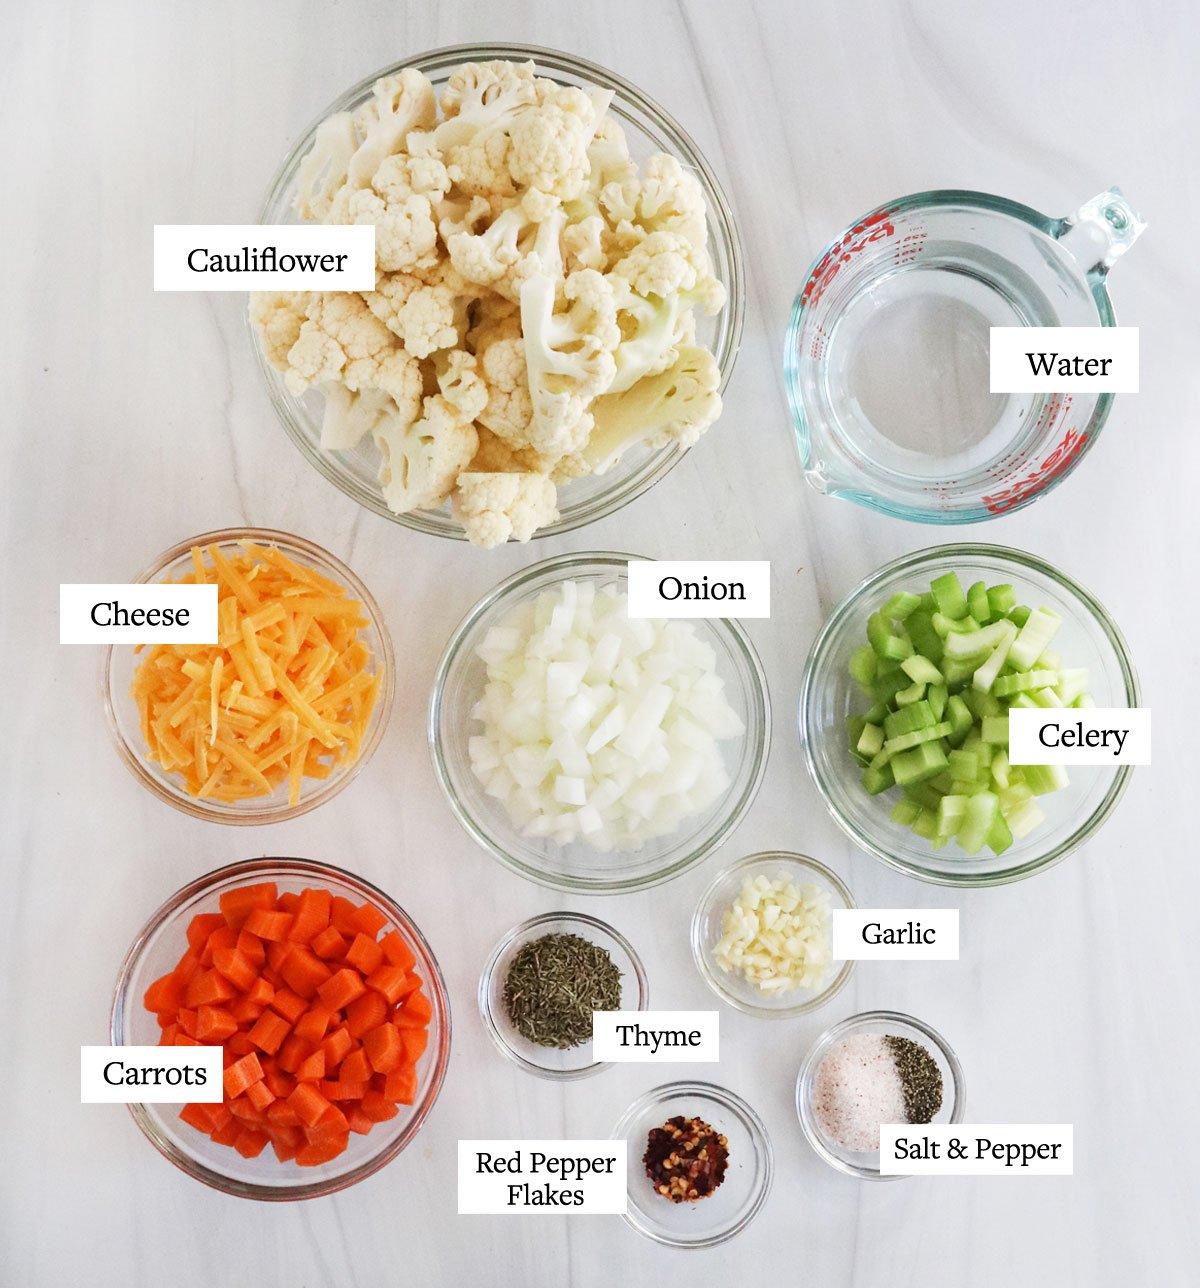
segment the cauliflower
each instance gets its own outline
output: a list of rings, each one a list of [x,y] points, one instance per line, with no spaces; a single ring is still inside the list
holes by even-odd
[[[380,473],[383,495],[390,508],[398,514],[417,509],[437,508],[449,498],[461,473],[466,469],[477,451],[478,437],[474,427],[442,394],[424,398],[421,418],[406,425],[390,420],[375,429],[374,436],[383,458]]]
[[[453,510],[472,543],[489,549],[510,540],[526,543],[537,529],[558,520],[556,487],[549,477],[541,473],[519,472],[486,473],[473,471],[460,474],[453,498]]]
[[[537,76],[533,64],[467,63],[451,73],[439,101],[428,78],[412,67],[380,79],[360,107],[323,121],[297,171],[295,210],[301,219],[374,226],[377,270],[373,289],[354,293],[273,293],[254,296],[249,316],[264,355],[297,397],[314,388],[325,399],[321,446],[335,452],[375,443],[383,498],[396,513],[451,503],[470,538],[481,546],[526,539],[557,516],[557,486],[607,468],[632,444],[689,446],[720,412],[719,372],[710,354],[696,344],[696,315],[717,313],[725,299],[708,255],[706,209],[700,181],[665,153],[635,162],[606,90],[582,89]]]
[[[638,442],[655,449],[672,443],[688,449],[717,418],[721,412],[720,371],[711,353],[701,347],[682,348],[675,363],[669,369],[640,381],[627,391],[598,398],[592,405],[594,427],[583,453],[597,474],[605,473],[626,449]]]

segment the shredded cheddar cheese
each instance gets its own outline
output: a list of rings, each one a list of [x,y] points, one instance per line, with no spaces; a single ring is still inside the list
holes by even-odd
[[[182,582],[218,585],[218,644],[156,644],[146,649],[132,682],[149,759],[181,777],[189,795],[226,802],[271,795],[286,783],[290,805],[299,802],[305,779],[322,779],[358,758],[378,694],[381,676],[359,631],[368,625],[362,606],[339,584],[295,562],[276,549],[244,541],[232,556],[213,546],[192,549],[192,570]]]

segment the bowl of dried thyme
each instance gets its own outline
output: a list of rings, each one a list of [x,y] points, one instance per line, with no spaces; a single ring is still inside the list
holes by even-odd
[[[599,1010],[645,1010],[648,1005],[648,984],[643,964],[631,944],[616,929],[589,915],[562,911],[538,915],[513,928],[495,945],[479,980],[478,999],[483,1025],[500,1051],[527,1072],[550,1079],[572,1080],[589,1076],[609,1066],[594,1059],[592,1049],[592,1013]]]

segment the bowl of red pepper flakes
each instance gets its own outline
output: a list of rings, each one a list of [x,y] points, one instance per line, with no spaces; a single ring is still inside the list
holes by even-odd
[[[724,1242],[741,1232],[753,1220],[769,1195],[773,1177],[773,1152],[764,1124],[750,1105],[734,1092],[709,1082],[681,1081],[656,1087],[632,1103],[612,1133],[613,1139],[625,1139],[628,1151],[627,1222],[646,1237],[671,1247],[709,1247]]]

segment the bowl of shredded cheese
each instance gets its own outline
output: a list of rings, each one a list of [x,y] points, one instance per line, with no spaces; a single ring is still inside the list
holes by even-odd
[[[301,815],[336,795],[353,779],[378,746],[391,703],[395,667],[392,646],[379,607],[359,578],[331,554],[303,538],[272,530],[230,529],[203,534],[173,546],[134,580],[138,582],[214,584],[218,587],[218,641],[214,644],[113,645],[105,649],[101,663],[101,691],[106,719],[117,749],[135,777],[158,798],[195,817],[231,824],[263,824]]]
[[[831,1000],[847,983],[855,962],[833,960],[831,926],[833,909],[854,908],[853,895],[837,875],[816,860],[794,852],[762,852],[742,859],[719,872],[701,897],[692,919],[691,942],[696,966],[713,992],[730,1005],[749,1014],[770,1018],[785,1018],[809,1012]]]

